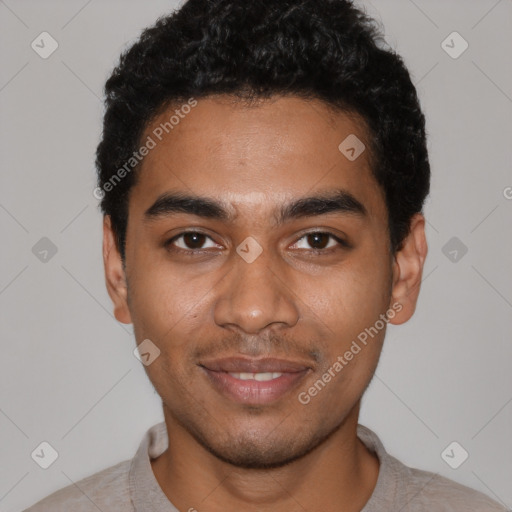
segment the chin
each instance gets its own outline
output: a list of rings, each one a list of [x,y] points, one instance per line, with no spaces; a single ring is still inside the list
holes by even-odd
[[[283,467],[304,457],[324,442],[336,431],[337,427],[329,432],[321,432],[312,433],[306,437],[303,430],[300,434],[296,432],[281,432],[280,437],[271,435],[277,428],[275,424],[269,429],[262,429],[257,432],[244,429],[237,432],[229,431],[227,438],[214,440],[197,432],[193,433],[196,440],[210,453],[220,460],[232,466],[244,469],[269,469]]]

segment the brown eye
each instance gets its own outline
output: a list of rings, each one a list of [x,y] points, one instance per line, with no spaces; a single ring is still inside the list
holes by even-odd
[[[324,249],[328,245],[329,239],[332,237],[328,234],[324,233],[313,233],[308,235],[307,236],[307,241],[310,246],[315,249]]]
[[[191,232],[184,232],[172,238],[165,244],[169,249],[176,248],[185,251],[190,251],[215,248],[217,246],[210,237],[202,233],[190,231]]]
[[[330,233],[326,232],[311,232],[303,236],[294,244],[294,248],[302,249],[306,249],[314,251],[321,251],[333,249],[337,246],[348,247],[348,245],[344,241]]]
[[[183,235],[183,241],[186,247],[190,249],[197,249],[201,248],[204,243],[206,239],[206,236],[200,233],[188,233]]]

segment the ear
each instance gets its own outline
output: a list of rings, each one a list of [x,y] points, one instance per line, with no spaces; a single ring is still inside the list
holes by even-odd
[[[110,216],[104,216],[103,227],[103,257],[107,290],[114,306],[114,316],[120,322],[127,324],[133,323],[132,322],[127,302],[127,286],[125,273],[121,256],[116,243],[114,234],[112,229]]]
[[[390,323],[398,325],[406,322],[411,318],[414,313],[420,289],[423,268],[428,249],[425,233],[425,220],[423,214],[415,214],[411,220],[410,227],[410,231],[404,242],[401,250],[396,253],[393,265],[393,277],[392,296],[390,307],[394,304],[396,313],[394,317],[389,319]],[[396,306],[401,304],[401,308]]]

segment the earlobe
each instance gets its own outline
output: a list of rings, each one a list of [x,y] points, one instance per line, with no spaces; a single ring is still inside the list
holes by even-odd
[[[114,315],[117,320],[122,323],[128,324],[132,323],[127,301],[127,288],[126,277],[121,256],[116,243],[114,234],[112,229],[110,216],[106,215],[103,222],[103,256],[105,275],[106,287],[114,306]]]
[[[419,294],[424,263],[427,255],[428,249],[425,233],[425,220],[423,214],[415,214],[411,220],[410,231],[404,242],[401,250],[397,252],[393,266],[393,279],[392,296],[390,307],[395,303],[396,315],[389,322],[396,325],[404,323],[410,319],[414,313]],[[397,304],[401,304],[401,309],[398,311]]]

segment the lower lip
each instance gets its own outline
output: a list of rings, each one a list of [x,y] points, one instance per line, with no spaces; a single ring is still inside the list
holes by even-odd
[[[279,377],[268,381],[244,380],[237,379],[226,372],[214,371],[202,367],[216,389],[223,395],[238,403],[251,404],[267,404],[277,400],[298,386],[308,372],[308,369],[300,372],[288,373],[284,373]]]

